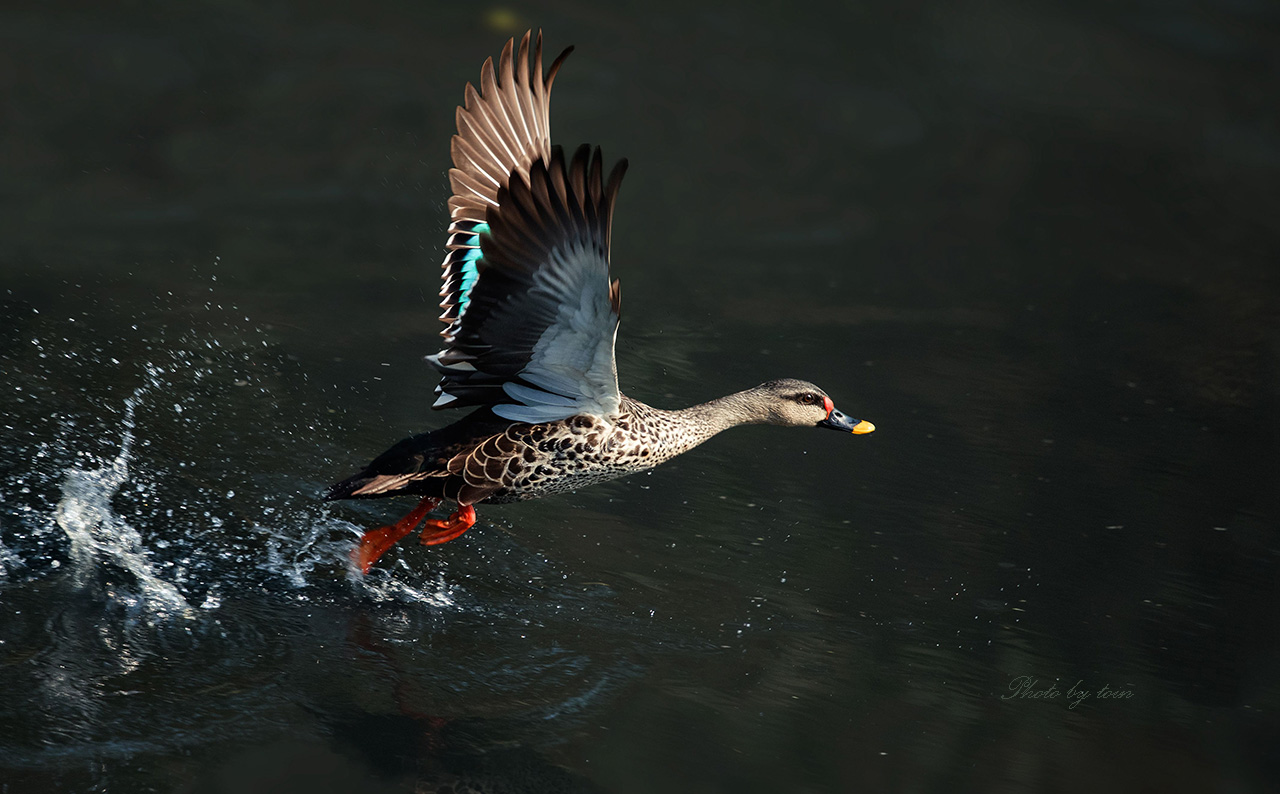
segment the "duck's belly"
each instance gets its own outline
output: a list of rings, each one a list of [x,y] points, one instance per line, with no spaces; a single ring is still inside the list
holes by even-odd
[[[561,426],[541,431],[532,431],[520,438],[520,465],[518,473],[507,469],[504,487],[486,498],[487,503],[509,503],[577,490],[588,486],[650,469],[669,457],[661,446],[633,431],[629,423],[620,422],[610,427],[583,417],[575,417]]]
[[[644,465],[634,462],[575,460],[571,461],[558,461],[540,466],[489,497],[485,503],[507,503],[527,500],[572,491],[648,469],[653,465]]]

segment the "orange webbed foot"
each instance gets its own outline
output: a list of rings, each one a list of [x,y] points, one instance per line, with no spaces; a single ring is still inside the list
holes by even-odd
[[[421,544],[429,546],[438,545],[459,537],[476,523],[476,513],[473,505],[461,506],[444,521],[431,519],[425,522],[425,527],[421,535]]]
[[[415,530],[429,512],[437,506],[440,500],[432,497],[428,497],[423,499],[415,509],[394,524],[370,530],[363,534],[358,545],[351,553],[352,562],[363,574],[367,574],[376,561],[399,540]]]

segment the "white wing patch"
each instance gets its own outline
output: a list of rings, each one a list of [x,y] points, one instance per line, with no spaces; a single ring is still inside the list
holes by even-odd
[[[509,420],[534,423],[558,420],[585,413],[605,417],[615,416],[621,404],[613,352],[619,318],[612,309],[609,297],[608,261],[600,252],[579,245],[564,249],[558,248],[551,253],[547,266],[535,271],[530,292],[559,307],[556,318],[547,328],[534,346],[532,357],[519,376],[536,389],[509,382],[503,385],[504,392],[519,403],[493,406],[494,413]]]

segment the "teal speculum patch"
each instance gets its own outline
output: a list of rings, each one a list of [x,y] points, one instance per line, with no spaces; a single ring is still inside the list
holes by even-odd
[[[459,315],[465,312],[470,300],[469,295],[479,276],[478,263],[482,258],[480,234],[488,233],[491,227],[486,223],[479,223],[471,230],[476,233],[470,237],[464,245],[471,247],[464,256],[464,260],[460,267],[462,278],[459,288],[458,309]]]

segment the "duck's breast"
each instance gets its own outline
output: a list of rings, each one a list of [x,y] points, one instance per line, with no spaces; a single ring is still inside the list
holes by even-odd
[[[612,422],[588,415],[580,415],[555,423],[513,426],[506,431],[507,435],[517,441],[518,461],[508,467],[507,484],[486,501],[493,503],[520,501],[574,490],[652,468],[664,459],[650,437],[637,430],[631,416],[625,415]]]

